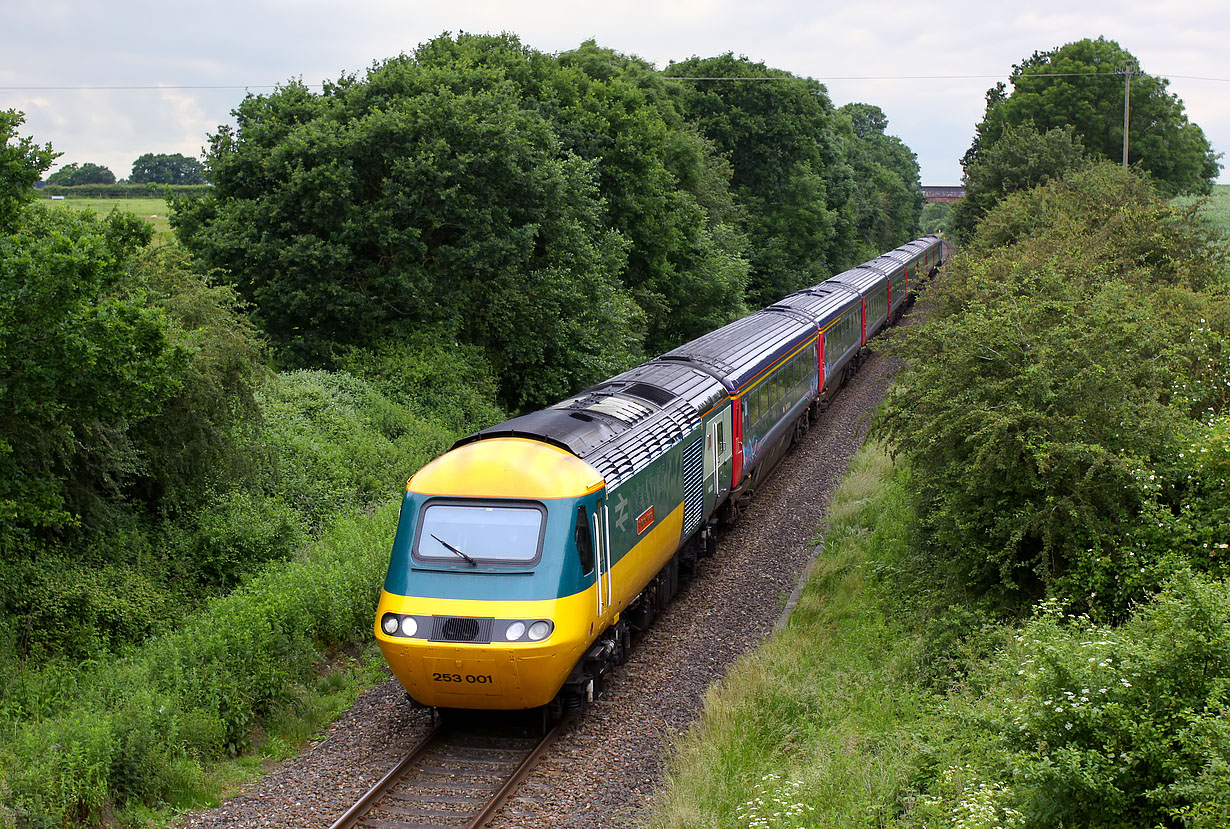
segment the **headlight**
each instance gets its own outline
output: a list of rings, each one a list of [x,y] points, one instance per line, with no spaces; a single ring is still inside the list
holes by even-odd
[[[529,638],[533,641],[539,641],[545,638],[550,634],[552,627],[550,622],[540,620],[533,623],[529,626],[528,633]]]
[[[394,635],[398,628],[399,623],[397,617],[391,614],[387,614],[382,621],[382,628],[387,635]]]
[[[401,621],[401,631],[403,636],[412,637],[417,633],[417,623],[414,617],[410,616],[404,616]]]
[[[525,623],[520,621],[515,621],[508,625],[505,632],[505,636],[508,641],[516,641],[522,638],[526,629]]]

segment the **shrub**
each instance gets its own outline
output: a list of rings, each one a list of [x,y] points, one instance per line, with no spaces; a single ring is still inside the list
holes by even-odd
[[[1059,602],[1044,602],[1002,656],[981,678],[985,685],[958,740],[963,754],[981,759],[957,761],[928,785],[915,815],[922,823],[929,814],[956,814],[972,792],[984,792],[1003,814],[1020,814],[1024,821],[1004,825],[1129,827],[1175,825],[1210,826],[1230,811],[1230,788],[1224,785],[1230,762],[1230,732],[1225,717],[1230,677],[1230,584],[1187,572],[1180,574],[1121,626],[1100,625],[1086,616],[1065,613]]]

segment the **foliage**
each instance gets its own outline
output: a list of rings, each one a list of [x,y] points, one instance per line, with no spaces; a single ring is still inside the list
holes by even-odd
[[[952,218],[953,204],[948,202],[935,202],[924,204],[920,216],[919,225],[921,233],[939,235],[950,233],[950,229]]]
[[[90,185],[111,185],[116,183],[116,177],[110,169],[104,166],[88,162],[83,164],[71,163],[62,167],[47,177],[47,183],[51,185],[67,186]]]
[[[1057,179],[1086,162],[1081,141],[1071,126],[1057,127],[1041,134],[1031,122],[1018,126],[1005,126],[993,144],[983,150],[966,165],[963,181],[966,195],[953,208],[951,227],[958,246],[970,239],[978,222],[1002,199],[1012,193],[1031,189]]]
[[[675,112],[660,78],[643,64],[589,45],[555,59],[522,47],[512,36],[432,40],[415,53],[376,64],[363,79],[345,76],[319,96],[294,83],[269,96],[250,96],[239,106],[237,129],[222,128],[212,139],[209,161],[214,187],[205,198],[178,201],[175,223],[182,242],[209,266],[224,269],[251,303],[285,359],[297,365],[330,364],[344,347],[373,348],[427,326],[445,339],[480,346],[497,373],[502,400],[515,407],[541,404],[617,371],[638,358],[647,330],[655,344],[671,343],[740,314],[743,271],[737,235],[719,214],[732,210],[709,151]]]
[[[645,62],[587,42],[554,58],[528,49],[511,36],[460,36],[454,40],[444,36],[423,45],[415,55],[419,65],[444,74],[455,89],[476,90],[495,82],[508,83],[524,103],[546,114],[564,150],[592,162],[603,203],[603,222],[628,241],[628,256],[618,276],[645,315],[646,349],[658,353],[724,324],[744,312],[742,300],[746,279],[745,244],[736,227],[739,215],[728,189],[729,169],[679,113],[667,81]]]
[[[9,234],[14,228],[19,214],[23,207],[34,198],[33,186],[43,172],[50,167],[56,157],[49,144],[41,147],[28,137],[22,138],[16,134],[24,119],[23,114],[14,110],[2,110],[0,114],[0,136],[3,140],[0,144],[0,233]]]
[[[1230,603],[1225,582],[1181,573],[1121,626],[1099,625],[1085,616],[1065,615],[1058,602],[1046,602],[980,678],[986,684],[973,703],[963,739],[968,753],[979,758],[963,768],[964,789],[994,789],[1023,826],[1092,825],[1115,827],[1178,825],[1205,827],[1222,826],[1230,811],[1226,772],[1230,757],[1230,733],[1225,720],[1226,691],[1230,673]],[[917,815],[950,811],[965,794],[946,790],[940,782]]]
[[[912,479],[929,548],[956,581],[1007,603],[1041,596],[1048,591],[1106,618],[1123,618],[1129,606],[1190,556],[1180,542],[1157,548],[1141,579],[1126,576],[1143,518],[1158,508],[1179,515],[1193,492],[1190,461],[1179,455],[1198,418],[1224,405],[1230,315],[1217,285],[1222,267],[1217,250],[1190,212],[1180,212],[1158,198],[1138,176],[1106,163],[1041,188],[1009,196],[984,220],[973,241],[934,285],[929,323],[909,329],[900,349],[911,369],[890,395],[878,426],[916,470]],[[1181,392],[1195,383],[1202,389],[1189,402]],[[1204,519],[1225,530],[1213,512]],[[1188,332],[1203,331],[1193,344]]]
[[[341,510],[365,507],[377,499],[387,498],[412,472],[448,448],[457,435],[443,427],[414,417],[406,406],[381,393],[375,385],[349,373],[305,370],[277,374],[257,392],[262,418],[259,430],[252,437],[253,448],[268,457],[264,466],[269,492],[296,510],[307,524],[317,528]]]
[[[856,261],[867,261],[912,239],[919,222],[924,200],[922,195],[916,155],[898,138],[887,134],[888,118],[878,106],[850,102],[839,109],[838,128],[845,139],[848,159],[854,174],[853,200],[858,247],[855,256]]]
[[[98,502],[114,493],[126,477],[143,469],[143,460],[129,433],[130,425],[157,413],[162,403],[180,391],[191,359],[188,350],[170,339],[166,315],[146,304],[144,297],[119,290],[126,276],[125,263],[149,237],[149,227],[127,214],[114,214],[101,221],[88,214],[46,209],[35,205],[26,208],[16,232],[0,237],[0,344],[0,505],[0,547],[7,551],[32,533],[64,529],[99,518]]]
[[[181,154],[159,154],[147,153],[135,159],[128,181],[135,184],[152,183],[174,185],[203,185],[209,183],[204,168],[199,161]]]
[[[123,659],[100,659],[81,667],[50,664],[40,671],[26,671],[7,683],[0,713],[7,739],[0,745],[0,787],[6,791],[5,805],[22,825],[98,824],[110,810],[172,797],[178,788],[200,789],[201,764],[246,749],[255,729],[274,725],[316,679],[322,650],[335,649],[370,634],[371,615],[396,521],[397,505],[390,503],[373,515],[359,514],[336,523],[299,560],[272,568],[185,621],[180,629],[152,640]]]
[[[1096,40],[1086,39],[1035,54],[1014,67],[1009,79],[1014,91],[1007,95],[1003,82],[987,92],[987,112],[977,128],[976,139],[962,162],[967,169],[998,142],[1005,127],[1032,123],[1040,133],[1071,127],[1093,157],[1117,161],[1122,159],[1125,67],[1138,65],[1134,56],[1114,42],[1100,37]],[[1201,128],[1187,120],[1182,101],[1166,90],[1169,80],[1136,71],[1131,78],[1129,138],[1129,163],[1148,173],[1170,195],[1183,192],[1207,193],[1221,166]]]
[[[728,54],[673,63],[665,70],[672,76],[697,79],[681,83],[680,107],[718,151],[729,159],[732,167],[731,188],[746,217],[751,273],[748,289],[748,304],[755,307],[771,304],[790,291],[813,284],[855,262],[857,255],[854,176],[838,126],[840,119],[821,84]]]

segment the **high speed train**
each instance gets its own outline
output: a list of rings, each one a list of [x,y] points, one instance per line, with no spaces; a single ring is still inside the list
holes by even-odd
[[[473,433],[413,475],[406,486],[391,558],[375,619],[375,634],[390,668],[415,703],[446,709],[579,709],[600,694],[609,671],[627,658],[633,633],[646,627],[701,557],[713,551],[716,525],[737,515],[765,475],[859,365],[868,341],[897,320],[912,300],[914,286],[941,266],[945,248],[939,237],[927,236],[903,245],[555,404]]]

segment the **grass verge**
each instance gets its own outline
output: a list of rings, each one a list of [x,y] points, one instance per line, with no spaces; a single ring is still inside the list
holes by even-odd
[[[823,553],[817,560],[788,626],[757,651],[743,658],[725,678],[707,693],[702,718],[677,747],[671,770],[649,822],[652,827],[787,826],[853,826],[880,825],[910,788],[910,777],[943,727],[935,696],[910,680],[916,661],[916,640],[869,583],[879,560],[909,543],[911,516],[889,460],[877,447],[862,450],[831,506]]]

